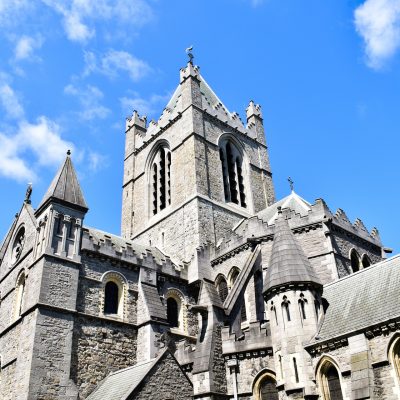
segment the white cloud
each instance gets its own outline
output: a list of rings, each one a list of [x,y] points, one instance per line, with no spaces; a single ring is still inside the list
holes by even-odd
[[[0,132],[0,175],[19,181],[33,181],[38,177],[34,171],[34,164],[41,166],[46,166],[59,165],[66,153],[68,149],[74,150],[74,145],[70,142],[66,141],[61,137],[60,128],[57,124],[47,118],[42,116],[37,119],[36,123],[30,123],[26,121],[21,121],[14,135],[6,135]],[[29,165],[26,160],[29,158],[33,160]]]
[[[25,36],[20,37],[17,42],[15,48],[15,59],[17,60],[32,59],[34,51],[42,46],[43,41],[41,36],[32,37],[24,35]]]
[[[381,68],[388,59],[393,56],[400,46],[400,0],[367,0],[356,9],[354,14],[355,18],[355,24],[357,32],[361,35],[364,40],[366,57],[368,66],[375,69]]]
[[[62,3],[58,0],[42,0],[46,5],[50,7],[56,12],[62,15],[64,28],[68,38],[73,41],[86,42],[96,35],[95,20],[104,21],[114,20],[117,24],[141,25],[149,20],[152,14],[151,9],[145,0],[74,0]]]
[[[69,83],[64,89],[64,93],[77,97],[80,104],[83,109],[77,113],[79,117],[84,120],[92,120],[96,118],[102,119],[106,118],[110,114],[110,110],[102,105],[100,102],[104,96],[102,92],[96,87],[91,85],[87,85],[84,89],[79,88]]]
[[[26,15],[26,13],[29,13],[29,9],[33,7],[33,1],[29,0],[0,0],[0,25],[4,27],[5,26],[13,26],[20,21],[20,17]]]
[[[0,83],[0,102],[3,108],[6,112],[6,116],[9,118],[14,119],[22,118],[24,114],[24,110],[15,92],[8,83],[2,82],[4,83]]]
[[[15,141],[11,138],[1,133],[0,134],[0,175],[9,178],[13,179],[20,182],[27,182],[36,180],[36,175],[21,157],[17,154],[17,150]]]
[[[88,156],[89,168],[91,171],[96,172],[103,168],[107,163],[107,157],[96,152],[94,152],[90,151]]]
[[[134,109],[141,115],[151,116],[158,112],[160,115],[162,110],[160,109],[168,100],[170,96],[168,95],[153,95],[146,99],[141,97],[135,92],[132,97],[122,97],[119,99],[122,108],[125,113],[131,115]]]
[[[151,70],[150,66],[146,62],[135,57],[129,53],[124,51],[119,51],[111,49],[101,57],[99,60],[93,52],[84,52],[85,66],[83,75],[86,76],[93,72],[97,72],[105,75],[111,78],[117,77],[119,72],[126,72],[133,81],[137,81],[147,75]]]

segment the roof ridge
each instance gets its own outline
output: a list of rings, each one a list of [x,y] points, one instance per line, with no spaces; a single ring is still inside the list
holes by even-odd
[[[322,287],[324,288],[332,286],[347,279],[349,279],[361,273],[366,273],[366,271],[372,270],[376,268],[377,267],[381,266],[388,262],[400,257],[400,253],[387,259],[382,260],[365,268],[363,268],[358,271],[345,276],[334,281],[326,284]]]

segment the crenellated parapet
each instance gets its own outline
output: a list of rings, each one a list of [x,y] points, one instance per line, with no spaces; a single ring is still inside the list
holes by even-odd
[[[123,239],[123,238],[90,228],[83,228],[82,243],[81,249],[88,252],[97,254],[100,256],[105,257],[129,264],[146,267],[164,274],[180,277],[185,279],[187,274],[187,269],[182,265],[179,266],[172,262],[169,256],[165,255],[158,249],[154,247],[148,247]]]

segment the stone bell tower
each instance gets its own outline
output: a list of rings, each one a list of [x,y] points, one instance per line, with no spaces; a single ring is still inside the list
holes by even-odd
[[[216,244],[243,218],[249,217],[274,202],[274,190],[260,106],[251,101],[246,111],[247,125],[243,124],[238,114],[230,112],[210,87],[190,59],[186,67],[181,69],[179,85],[158,120],[148,122],[146,116],[140,116],[136,110],[127,120],[124,168],[122,215],[122,236],[150,245],[156,245],[177,261],[190,260],[196,248],[207,241]]]

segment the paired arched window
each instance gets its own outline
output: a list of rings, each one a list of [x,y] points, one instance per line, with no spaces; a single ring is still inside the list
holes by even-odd
[[[124,311],[124,298],[125,280],[119,273],[113,272],[108,272],[103,279],[103,300],[104,298],[102,311],[104,315],[122,318]]]
[[[23,303],[24,299],[25,289],[26,277],[25,272],[21,272],[19,276],[18,277],[15,290],[15,306],[14,317],[17,318],[21,315],[22,311]]]
[[[352,272],[356,272],[359,271],[360,267],[360,258],[356,250],[354,249],[352,249],[350,253],[350,260],[351,264]]]
[[[228,140],[223,142],[220,147],[220,156],[223,178],[225,201],[234,203],[243,207],[247,207],[246,201],[245,186],[243,170],[243,158],[238,148],[234,145],[232,141]]]
[[[337,368],[334,363],[329,360],[324,360],[319,368],[318,375],[319,373],[318,379],[322,395],[322,400],[343,400],[343,396],[340,377],[339,372]]]
[[[152,214],[154,215],[164,209],[171,204],[171,181],[170,177],[171,163],[171,151],[164,145],[159,147],[153,159],[151,166],[151,186],[152,208]]]

